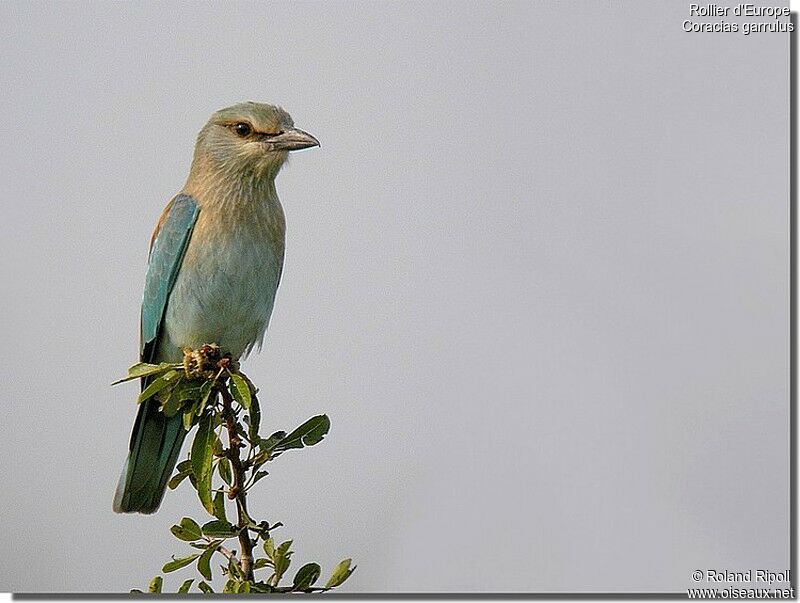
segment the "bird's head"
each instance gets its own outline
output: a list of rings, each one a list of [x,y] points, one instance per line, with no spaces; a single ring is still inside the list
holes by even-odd
[[[295,127],[291,116],[282,108],[268,104],[245,102],[215,112],[199,134],[195,154],[195,160],[210,161],[216,168],[235,175],[251,175],[257,177],[275,176],[287,158],[289,152],[320,145],[314,136]]]

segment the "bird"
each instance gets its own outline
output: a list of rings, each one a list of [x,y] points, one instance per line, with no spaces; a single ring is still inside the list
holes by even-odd
[[[269,323],[283,267],[285,243],[285,215],[276,191],[275,179],[291,152],[320,145],[316,137],[295,127],[291,116],[279,106],[249,101],[215,111],[198,135],[188,176],[182,189],[163,210],[151,238],[140,320],[140,361],[149,363],[182,362],[184,348],[197,349],[208,343],[215,343],[236,360],[261,347]],[[161,410],[158,400],[152,398],[140,403],[131,434],[128,454],[113,497],[114,512],[152,514],[159,508],[186,435],[180,414],[168,418]]]

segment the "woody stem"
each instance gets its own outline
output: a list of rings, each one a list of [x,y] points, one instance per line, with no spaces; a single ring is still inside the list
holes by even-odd
[[[245,469],[240,456],[240,450],[243,444],[238,432],[236,417],[232,407],[233,399],[226,385],[221,385],[219,389],[223,403],[223,409],[222,414],[228,434],[229,446],[227,453],[231,463],[232,475],[232,483],[228,494],[229,498],[236,501],[238,522],[236,526],[239,532],[238,538],[241,548],[240,565],[246,580],[254,581],[253,564],[253,542],[250,538],[248,529],[249,517],[247,509],[245,482]]]

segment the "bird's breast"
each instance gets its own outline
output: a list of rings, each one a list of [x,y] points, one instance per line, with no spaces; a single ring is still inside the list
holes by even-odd
[[[178,359],[182,347],[197,348],[206,343],[216,343],[237,358],[260,345],[269,322],[282,269],[284,241],[282,213],[273,219],[269,216],[223,216],[201,209],[168,303],[164,323],[164,334],[159,355],[164,359]]]

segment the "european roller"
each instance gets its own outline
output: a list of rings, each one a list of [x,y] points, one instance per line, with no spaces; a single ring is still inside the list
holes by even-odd
[[[166,205],[152,236],[141,312],[140,349],[141,362],[182,362],[184,348],[196,349],[207,343],[216,343],[236,360],[261,345],[269,322],[283,266],[285,239],[285,220],[274,182],[289,152],[320,145],[313,136],[295,127],[287,111],[272,105],[247,102],[217,111],[199,133],[188,178],[181,192]],[[180,413],[173,417],[165,416],[154,398],[140,404],[131,435],[129,451],[115,494],[113,507],[116,512],[153,513],[158,509],[181,449],[185,434]]]

